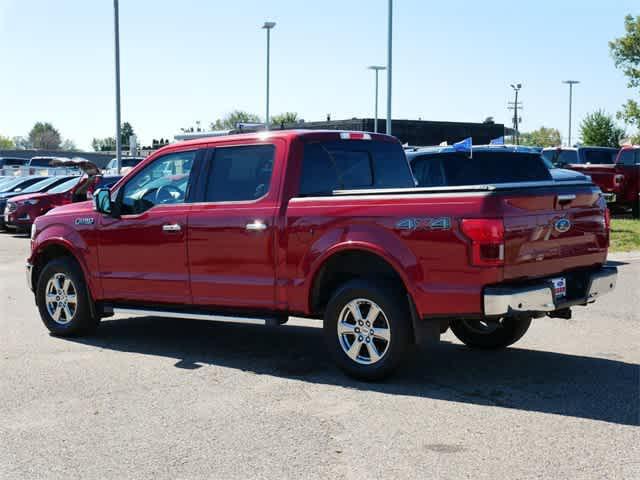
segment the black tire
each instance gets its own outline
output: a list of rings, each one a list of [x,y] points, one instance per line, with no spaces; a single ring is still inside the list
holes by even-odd
[[[639,219],[640,217],[640,198],[633,202],[632,207],[632,217],[635,219]]]
[[[530,317],[505,317],[497,324],[485,323],[489,327],[483,331],[483,323],[479,320],[471,320],[461,319],[453,320],[450,325],[452,331],[457,338],[465,344],[470,347],[485,349],[498,349],[507,347],[513,344],[523,337],[529,328],[532,320]]]
[[[411,318],[407,296],[396,287],[361,279],[357,279],[348,282],[338,288],[329,301],[324,316],[324,330],[325,342],[332,357],[342,371],[355,378],[369,381],[380,380],[391,374],[402,362],[410,348],[411,332]],[[375,326],[370,324],[371,330],[358,335],[349,333],[338,336],[338,325],[342,312],[346,310],[349,303],[360,298],[371,303],[361,303],[358,308],[366,324],[373,303],[382,311],[374,319]],[[354,346],[359,336],[362,340],[358,351],[363,355],[356,354],[359,361],[348,356],[344,346],[352,339]],[[373,331],[382,333],[384,326],[388,324],[389,342],[380,338]],[[378,360],[371,362],[373,358],[371,348],[381,356]],[[353,315],[346,313],[345,321],[352,321]],[[369,363],[358,363],[367,361],[367,356]],[[356,321],[354,327],[358,326]]]
[[[99,318],[91,316],[90,299],[82,271],[73,259],[64,257],[55,259],[46,264],[38,277],[36,291],[36,301],[42,321],[50,332],[54,335],[64,337],[85,335],[93,332],[99,324]],[[54,295],[49,289],[59,292],[51,282],[55,282],[56,278],[64,288],[66,278],[70,281],[66,291],[58,295],[62,303],[54,301],[48,306],[46,301],[48,293]],[[67,319],[65,312],[72,312],[71,318]],[[71,298],[75,294],[75,308]],[[53,316],[57,314],[59,317],[57,321]],[[65,302],[68,310],[63,309]],[[49,311],[51,306],[53,314]]]

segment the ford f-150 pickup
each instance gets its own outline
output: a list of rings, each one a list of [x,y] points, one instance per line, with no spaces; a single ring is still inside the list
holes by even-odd
[[[600,190],[586,178],[555,183],[540,157],[529,162],[525,181],[497,182],[471,158],[459,158],[453,167],[446,166],[450,178],[479,178],[478,184],[417,187],[404,152],[396,138],[372,133],[294,130],[206,138],[173,144],[156,151],[110,189],[95,190],[93,201],[61,206],[36,219],[32,229],[32,248],[26,275],[44,324],[53,334],[63,336],[87,334],[97,327],[101,318],[117,314],[256,321],[278,326],[292,316],[323,318],[324,336],[330,355],[346,373],[364,379],[380,379],[398,367],[411,345],[437,340],[448,327],[468,347],[503,348],[523,337],[533,319],[545,316],[569,318],[572,306],[589,304],[615,288],[617,270],[605,265],[609,240],[608,212]]]

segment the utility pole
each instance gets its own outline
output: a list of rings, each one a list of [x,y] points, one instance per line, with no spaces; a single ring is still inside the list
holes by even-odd
[[[115,82],[116,116],[116,151],[117,173],[120,174],[122,161],[121,156],[121,118],[120,95],[120,59],[119,36],[119,9],[118,0],[114,0],[114,26],[115,48]]]
[[[275,27],[276,23],[274,22],[265,22],[262,28],[267,30],[267,47],[266,70],[266,111],[265,126],[266,130],[270,130],[270,107],[269,103],[270,87],[270,34],[271,30]]]
[[[378,131],[378,99],[379,77],[379,71],[387,69],[383,66],[369,66],[368,69],[375,71],[375,100],[374,117],[375,115],[374,122],[374,132],[377,133]]]
[[[574,80],[566,80],[561,83],[569,85],[569,116],[568,137],[568,141],[567,146],[571,147],[572,125],[572,94],[573,86],[580,83],[580,81]]]
[[[514,143],[519,146],[519,125],[518,108],[522,106],[519,103],[518,98],[519,92],[522,87],[521,83],[516,84],[512,84],[509,86],[514,90],[515,94],[515,101],[513,102],[513,106],[508,108],[514,110],[513,124],[514,126]]]
[[[387,63],[387,108],[386,129],[386,133],[391,136],[392,133],[392,61],[392,52],[393,10],[393,0],[388,0],[388,40]]]

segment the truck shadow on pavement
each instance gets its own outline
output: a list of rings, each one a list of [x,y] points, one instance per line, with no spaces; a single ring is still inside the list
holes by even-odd
[[[190,370],[209,365],[222,366],[267,375],[360,390],[555,414],[627,425],[640,425],[640,378],[638,365],[619,361],[614,353],[594,352],[599,358],[523,349],[515,347],[502,351],[476,351],[459,344],[445,342],[413,352],[403,368],[385,382],[365,383],[348,378],[338,370],[327,356],[320,328],[301,326],[264,327],[260,326],[145,317],[119,320],[104,320],[96,336],[72,341],[118,351],[139,353],[177,359],[175,367]]]

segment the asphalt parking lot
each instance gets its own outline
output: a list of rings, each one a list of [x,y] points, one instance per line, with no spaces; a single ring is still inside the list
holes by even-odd
[[[349,380],[325,356],[319,325],[301,320],[276,328],[207,322],[145,318],[106,319],[95,337],[71,340],[50,337],[41,323],[24,279],[23,267],[29,246],[28,238],[0,233],[0,479],[59,478],[186,478],[514,478],[588,479],[593,478],[640,478],[640,281],[640,253],[612,256],[621,268],[617,291],[588,309],[575,308],[573,320],[538,319],[523,340],[504,352],[469,351],[448,332],[440,345],[416,352],[407,368],[385,383],[370,384]]]

